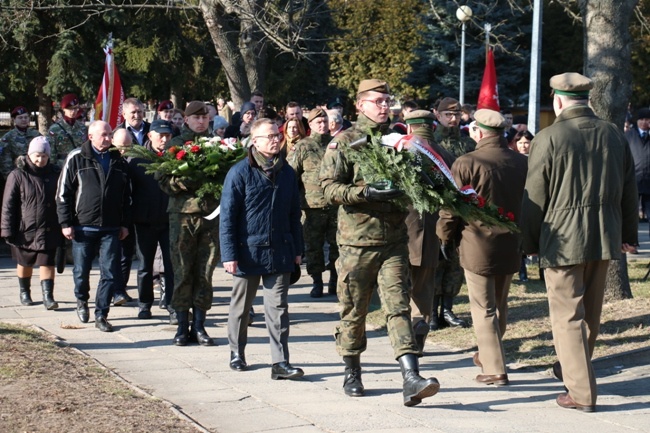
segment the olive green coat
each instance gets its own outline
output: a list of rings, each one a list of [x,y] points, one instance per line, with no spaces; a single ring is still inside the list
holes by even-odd
[[[322,187],[320,185],[319,177],[321,164],[325,153],[326,147],[332,137],[328,134],[321,135],[312,131],[311,136],[301,139],[296,145],[296,150],[289,157],[288,162],[296,172],[298,178],[301,198],[301,209],[320,208],[325,208],[328,204],[324,196]]]

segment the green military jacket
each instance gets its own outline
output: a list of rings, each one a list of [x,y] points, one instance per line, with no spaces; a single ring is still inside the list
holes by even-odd
[[[462,135],[458,127],[450,128],[438,125],[434,133],[434,141],[457,158],[475,149],[476,143],[470,137]]]
[[[328,133],[323,135],[313,132],[310,136],[302,139],[296,145],[296,150],[290,156],[288,161],[295,171],[298,176],[301,196],[301,209],[320,208],[324,208],[329,205],[323,193],[319,178],[321,164],[324,156],[327,145],[332,138]]]
[[[50,158],[53,163],[63,164],[69,152],[76,148],[80,147],[84,142],[88,140],[87,133],[87,127],[82,121],[76,121],[72,127],[65,120],[61,119],[51,125],[49,129],[49,133],[51,149],[51,154]]]
[[[40,136],[40,133],[34,129],[28,128],[23,132],[16,128],[14,128],[5,134],[0,141],[0,172],[5,180],[8,175],[15,167],[15,161],[18,156],[25,155],[27,151],[29,142],[34,138]]]
[[[587,105],[575,105],[563,110],[552,125],[540,131],[531,144],[528,162],[528,172],[523,203],[521,223],[524,253],[538,253],[541,267],[557,267],[620,258],[622,243],[638,244],[638,199],[633,158],[628,143],[620,130],[614,125],[597,117]]]
[[[339,205],[337,241],[338,245],[361,246],[381,246],[393,243],[406,243],[408,239],[405,221],[407,213],[388,203],[369,203],[364,196],[363,192],[366,185],[358,166],[348,161],[346,157],[346,152],[354,151],[347,146],[362,137],[379,132],[388,133],[388,124],[379,125],[360,113],[357,123],[352,127],[338,134],[329,144],[324,156],[319,177],[327,202],[334,205]]]

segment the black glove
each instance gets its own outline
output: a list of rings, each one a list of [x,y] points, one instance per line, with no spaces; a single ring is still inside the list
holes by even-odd
[[[450,242],[450,243],[440,245],[440,251],[442,256],[444,260],[449,261],[452,257],[455,252],[455,246],[454,244]]]
[[[389,201],[400,197],[404,195],[404,191],[397,189],[391,189],[381,190],[374,188],[370,186],[366,186],[363,192],[364,197],[370,202],[380,202]]]

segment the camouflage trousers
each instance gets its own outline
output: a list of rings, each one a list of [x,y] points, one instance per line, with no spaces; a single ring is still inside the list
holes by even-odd
[[[449,259],[451,260],[440,260],[436,269],[434,285],[435,289],[435,296],[448,296],[453,297],[457,296],[464,281],[464,271],[460,264],[458,252],[456,250]]]
[[[326,240],[329,245],[329,263],[332,267],[339,256],[338,247],[336,243],[337,221],[337,215],[338,207],[329,207],[331,208],[311,209],[304,209],[305,216],[303,226],[304,240],[306,245],[305,252],[307,263],[306,268],[308,275],[323,273],[326,269],[325,257],[323,248]]]
[[[396,359],[405,354],[419,354],[411,324],[409,298],[409,265],[407,244],[406,243],[372,247],[339,246],[340,256],[336,263],[339,278],[337,290],[340,306],[340,322],[335,332],[337,350],[340,356],[358,355],[366,350],[367,342],[365,327],[369,306],[373,290],[377,286],[383,310],[386,316],[388,333]]]
[[[174,272],[174,288],[171,306],[174,310],[184,312],[194,307],[207,311],[212,307],[213,293],[212,280],[213,272],[219,260],[219,249],[218,234],[219,226],[218,219],[208,221],[198,214],[170,213],[169,217],[171,260]]]

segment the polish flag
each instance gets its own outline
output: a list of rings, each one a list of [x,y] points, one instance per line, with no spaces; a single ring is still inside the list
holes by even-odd
[[[95,111],[94,119],[108,122],[113,129],[124,121],[123,114],[123,103],[125,98],[117,68],[114,62],[114,56],[112,51],[113,43],[111,38],[104,49],[105,55],[105,65],[103,79],[94,105]]]
[[[493,50],[489,48],[486,58],[486,64],[483,78],[478,98],[477,109],[483,109],[481,108],[490,109],[496,111],[500,111],[497,80]]]

